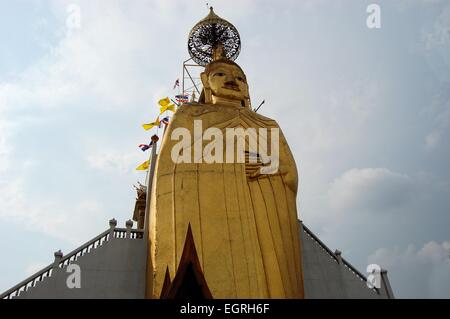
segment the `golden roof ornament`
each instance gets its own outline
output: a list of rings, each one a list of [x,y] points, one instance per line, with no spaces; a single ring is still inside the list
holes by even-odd
[[[239,34],[236,28],[231,23],[215,14],[213,7],[210,7],[210,13],[193,27],[189,35],[188,44],[188,51],[193,60],[199,65],[206,66],[209,62],[223,58],[233,61],[238,57],[241,47],[241,42]]]

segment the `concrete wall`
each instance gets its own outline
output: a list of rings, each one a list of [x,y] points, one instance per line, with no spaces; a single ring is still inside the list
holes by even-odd
[[[36,284],[37,285],[26,292],[22,292],[18,298],[29,299],[35,298],[40,299],[52,298],[61,299],[75,299],[79,298],[94,299],[103,299],[112,298],[127,299],[132,298],[137,299],[144,298],[145,294],[146,253],[143,239],[135,239],[113,238],[103,244],[90,252],[78,258],[73,264],[79,265],[81,270],[81,288],[68,289],[66,282],[71,273],[66,272],[67,266],[63,268],[57,268],[51,276]]]
[[[69,289],[66,282],[71,273],[67,273],[67,266],[54,270],[53,274],[25,292],[21,293],[18,298],[32,298],[43,299],[47,298],[68,299],[84,298],[88,299],[111,298],[125,299],[130,298],[140,299],[145,297],[146,252],[144,239],[137,239],[113,238],[79,258],[74,263],[80,266],[81,272],[81,288]],[[302,258],[304,276],[305,298],[312,299],[320,299],[324,298],[337,299],[359,298],[370,299],[388,298],[387,290],[393,296],[386,275],[383,279],[382,286],[378,293],[374,290],[367,288],[366,283],[361,277],[353,272],[342,260],[339,255],[333,254],[309,232],[304,230],[302,224],[300,226],[302,245]]]
[[[305,298],[310,299],[380,299],[388,298],[382,286],[379,294],[373,289],[367,287],[366,282],[348,268],[343,262],[339,263],[323,246],[310,236],[301,227],[302,250]]]

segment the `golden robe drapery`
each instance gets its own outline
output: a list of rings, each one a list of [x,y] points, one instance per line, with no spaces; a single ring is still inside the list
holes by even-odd
[[[150,233],[149,264],[153,273],[147,280],[148,298],[159,298],[167,267],[171,278],[175,276],[182,253],[187,230],[190,223],[204,276],[214,298],[303,298],[303,287],[299,230],[297,220],[296,197],[298,180],[296,166],[284,136],[280,132],[280,166],[277,174],[260,176],[253,179],[247,177],[245,163],[174,163],[171,157],[172,147],[179,142],[171,139],[172,132],[177,128],[187,128],[194,138],[194,120],[202,120],[202,128],[216,127],[223,131],[229,127],[256,128],[278,128],[277,123],[249,109],[217,105],[185,104],[177,110],[166,132],[159,152],[152,192],[149,225]],[[203,146],[210,142],[205,140]]]

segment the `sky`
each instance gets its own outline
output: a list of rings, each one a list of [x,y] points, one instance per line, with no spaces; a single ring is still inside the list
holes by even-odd
[[[369,263],[376,263],[387,269],[395,296],[399,298],[450,298],[450,0],[411,0],[377,1],[373,0],[233,1],[209,1],[218,15],[235,24],[241,35],[242,49],[237,61],[247,75],[253,105],[266,101],[259,113],[278,121],[290,146],[299,170],[298,217],[333,250],[339,249],[344,257],[364,274]],[[107,229],[109,219],[116,218],[121,227],[131,218],[136,194],[132,185],[145,180],[145,173],[135,171],[135,167],[147,159],[137,146],[148,141],[151,134],[141,128],[141,123],[152,122],[158,114],[157,100],[173,94],[172,85],[182,75],[182,62],[188,58],[187,37],[194,24],[208,14],[206,1],[129,0],[0,0],[0,251],[0,291],[6,290],[53,261],[53,253],[59,249],[67,253]],[[381,28],[367,28],[367,6],[373,3],[380,5]],[[74,9],[80,9],[80,25],[73,24]]]

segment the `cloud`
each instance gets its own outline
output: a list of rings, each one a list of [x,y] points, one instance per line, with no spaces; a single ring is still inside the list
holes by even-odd
[[[428,149],[432,149],[436,147],[440,142],[441,138],[441,133],[438,131],[440,130],[437,130],[430,133],[426,136],[425,141],[426,146]]]
[[[435,86],[435,79],[448,80],[448,44],[442,33],[446,24],[446,13],[412,1],[404,2],[408,9],[399,13],[394,6],[395,26],[385,24],[379,32],[369,32],[365,26],[365,6],[358,4],[349,7],[344,1],[287,1],[282,4],[244,0],[237,11],[233,1],[215,2],[216,12],[237,26],[242,35],[243,49],[238,61],[250,77],[253,103],[266,99],[262,114],[272,117],[281,123],[300,169],[300,215],[332,248],[339,248],[364,268],[368,253],[393,244],[406,245],[421,236],[420,242],[446,240],[449,202],[448,167],[435,167],[436,158],[446,160],[448,128],[446,113],[448,82]],[[0,83],[0,225],[6,229],[13,223],[40,236],[48,235],[76,245],[106,229],[108,218],[129,219],[135,195],[131,187],[138,175],[132,170],[147,157],[135,147],[149,137],[139,126],[146,121],[155,120],[157,109],[151,105],[162,96],[173,93],[171,86],[176,78],[181,76],[181,62],[187,58],[186,40],[190,27],[208,13],[204,2],[146,1],[75,1],[81,6],[82,29],[66,30],[67,6],[74,1],[53,0],[51,8],[42,9],[50,16],[37,18],[36,35],[42,54],[38,60],[26,62],[30,67]],[[431,36],[420,43],[431,63],[425,64],[422,57],[411,56],[409,46],[417,45],[421,27]],[[428,91],[438,97],[429,116],[422,117],[421,109],[428,100]],[[427,171],[433,178],[421,177],[419,171]],[[420,152],[410,146],[416,140]],[[423,159],[424,144],[430,150]],[[387,2],[381,10],[389,10]]]
[[[344,173],[332,182],[328,191],[328,199],[332,210],[343,211],[353,211],[358,212],[377,211],[381,213],[400,207],[411,200],[414,190],[413,180],[409,176],[393,172],[385,168],[365,168],[363,169],[352,169]]]
[[[434,241],[430,241],[418,249],[413,244],[404,249],[398,247],[390,248],[382,248],[378,249],[372,254],[368,258],[369,263],[376,263],[387,269],[390,281],[395,293],[403,298],[450,298],[450,242],[446,241],[439,243]]]
[[[48,266],[48,261],[47,263],[41,262],[32,262],[27,266],[25,270],[25,274],[27,277],[33,275],[45,267]]]
[[[425,140],[425,145],[428,150],[435,150],[438,146],[442,145],[443,140],[442,137],[448,135],[448,131],[450,127],[450,96],[448,101],[443,100],[447,97],[436,97],[432,104],[430,108],[430,112],[434,111],[433,118],[433,126],[431,132],[426,135]],[[437,103],[436,99],[439,101]]]
[[[450,44],[450,4],[442,8],[441,14],[437,18],[431,29],[426,29],[422,30],[422,40],[425,46],[425,50],[430,50]]]
[[[125,153],[111,149],[109,150],[101,151],[86,156],[86,160],[91,168],[101,170],[111,174],[129,174],[133,172],[135,167],[137,167],[139,160],[145,161],[141,157],[137,155],[139,153],[135,152],[134,154],[129,153]]]
[[[91,5],[82,0],[80,5],[84,23],[80,29],[73,30],[67,29],[64,20],[67,16],[66,8],[70,2],[55,4],[55,13],[62,19],[57,32],[59,36],[43,57],[28,69],[18,75],[8,83],[0,83],[0,109],[17,111],[18,109],[27,110],[39,108],[86,108],[90,106],[85,103],[87,97],[96,100],[96,109],[126,109],[135,104],[136,100],[141,101],[150,94],[149,86],[157,81],[157,77],[151,75],[153,70],[154,74],[162,73],[163,66],[152,64],[152,60],[159,60],[165,54],[160,50],[155,50],[160,37],[155,29],[146,27],[159,13],[147,10],[148,17],[140,15],[131,20],[118,1]],[[151,9],[144,3],[131,5],[128,10]],[[99,11],[105,14],[98,15]]]
[[[67,6],[73,1],[55,1],[47,11],[60,21],[48,29],[57,35],[46,42],[47,52],[26,69],[11,77],[0,80],[0,222],[7,227],[8,223],[21,225],[24,230],[48,236],[76,246],[106,229],[109,218],[115,217],[120,221],[130,218],[134,197],[132,185],[137,179],[145,178],[144,174],[137,174],[133,169],[148,157],[135,146],[149,138],[139,126],[146,121],[154,120],[158,108],[151,103],[167,93],[181,68],[178,63],[159,63],[154,61],[182,61],[174,55],[177,50],[165,42],[169,39],[184,38],[177,24],[173,23],[173,11],[180,6],[174,3],[147,1],[130,4],[118,1],[99,2],[79,1],[82,15],[82,28],[75,30],[66,30]],[[38,17],[39,21],[44,21],[45,17]],[[163,27],[167,33],[160,32]]]
[[[326,94],[323,87],[312,87],[311,92],[299,93],[300,102],[293,100],[296,96],[287,97],[288,101],[281,106],[287,108],[293,105],[298,108],[298,116],[286,117],[286,113],[293,110],[281,108],[275,116],[285,122],[285,129],[298,134],[298,140],[292,142],[300,144],[303,151],[321,156],[326,152],[332,152],[358,143],[363,137],[368,125],[376,112],[380,112],[380,98],[385,95],[383,85],[374,79],[347,79],[343,81],[337,76],[326,88]],[[301,135],[296,131],[301,127]],[[300,83],[299,87],[308,86]],[[316,96],[309,96],[313,91]],[[286,90],[280,89],[279,93]],[[343,82],[333,82],[334,80]]]
[[[132,171],[139,163],[142,155],[136,147],[135,156],[115,150],[120,141],[111,141],[111,133],[106,144],[99,133],[94,136],[92,132],[107,131],[112,128],[100,127],[113,116],[123,119],[123,115],[118,115],[113,111],[124,112],[133,117],[133,113],[146,114],[143,109],[153,98],[152,86],[162,79],[154,74],[163,74],[164,66],[153,63],[167,53],[155,49],[161,37],[158,30],[148,27],[158,15],[159,11],[145,10],[146,14],[136,14],[144,8],[151,9],[152,2],[128,5],[126,11],[118,1],[92,3],[87,1],[80,1],[83,16],[82,29],[70,31],[66,29],[67,5],[72,2],[56,1],[52,8],[54,15],[60,19],[53,32],[57,35],[45,54],[27,69],[0,83],[0,220],[21,224],[28,230],[35,231],[75,244],[88,239],[106,226],[111,212],[106,203],[101,203],[107,196],[102,192],[87,196],[77,189],[90,187],[88,177],[75,172],[85,171],[85,162],[93,169],[101,170],[110,175],[123,175],[120,184],[136,178]],[[108,151],[92,151],[92,143],[98,149],[108,144]],[[68,189],[65,194],[56,184],[63,184]],[[134,11],[135,19],[131,19],[128,10]],[[172,21],[166,20],[166,24],[175,27]],[[116,134],[119,121],[113,127]],[[130,194],[125,194],[122,199],[127,198]],[[136,128],[142,123],[136,122]]]
[[[420,256],[411,261],[410,269],[405,265],[401,269],[397,267],[395,256],[409,255],[399,248],[377,250],[381,247],[404,247],[411,243],[444,242],[440,245],[445,249],[448,245],[448,225],[450,225],[450,217],[448,213],[450,206],[450,186],[446,180],[429,173],[403,174],[384,168],[370,168],[347,170],[328,185],[323,195],[306,201],[307,205],[300,211],[302,215],[306,214],[304,221],[321,239],[333,249],[341,250],[345,258],[362,271],[367,265],[367,257],[376,250],[378,255],[384,258],[370,258],[369,263],[377,263],[389,271],[396,297],[407,298],[412,297],[449,296],[446,291],[439,292],[443,285],[436,284],[439,288],[413,292],[407,280],[413,280],[407,276],[429,277],[427,266],[414,265],[420,258],[443,261],[443,249],[433,244],[425,245],[423,249],[412,249]],[[444,272],[445,268],[439,266],[440,271]]]
[[[9,137],[11,133],[10,133],[12,129],[11,125],[6,121],[0,119],[0,174],[8,170],[9,169],[10,161],[10,157],[11,147],[9,141]],[[1,174],[0,176],[0,183],[1,181]],[[1,116],[1,111],[0,114]]]
[[[41,232],[61,240],[74,244],[79,244],[96,234],[99,231],[97,226],[101,223],[105,225],[105,229],[109,217],[103,205],[96,201],[87,199],[77,202],[70,199],[56,198],[58,199],[40,198],[35,201],[25,189],[25,178],[20,177],[0,185],[0,219],[23,225],[27,230]]]

